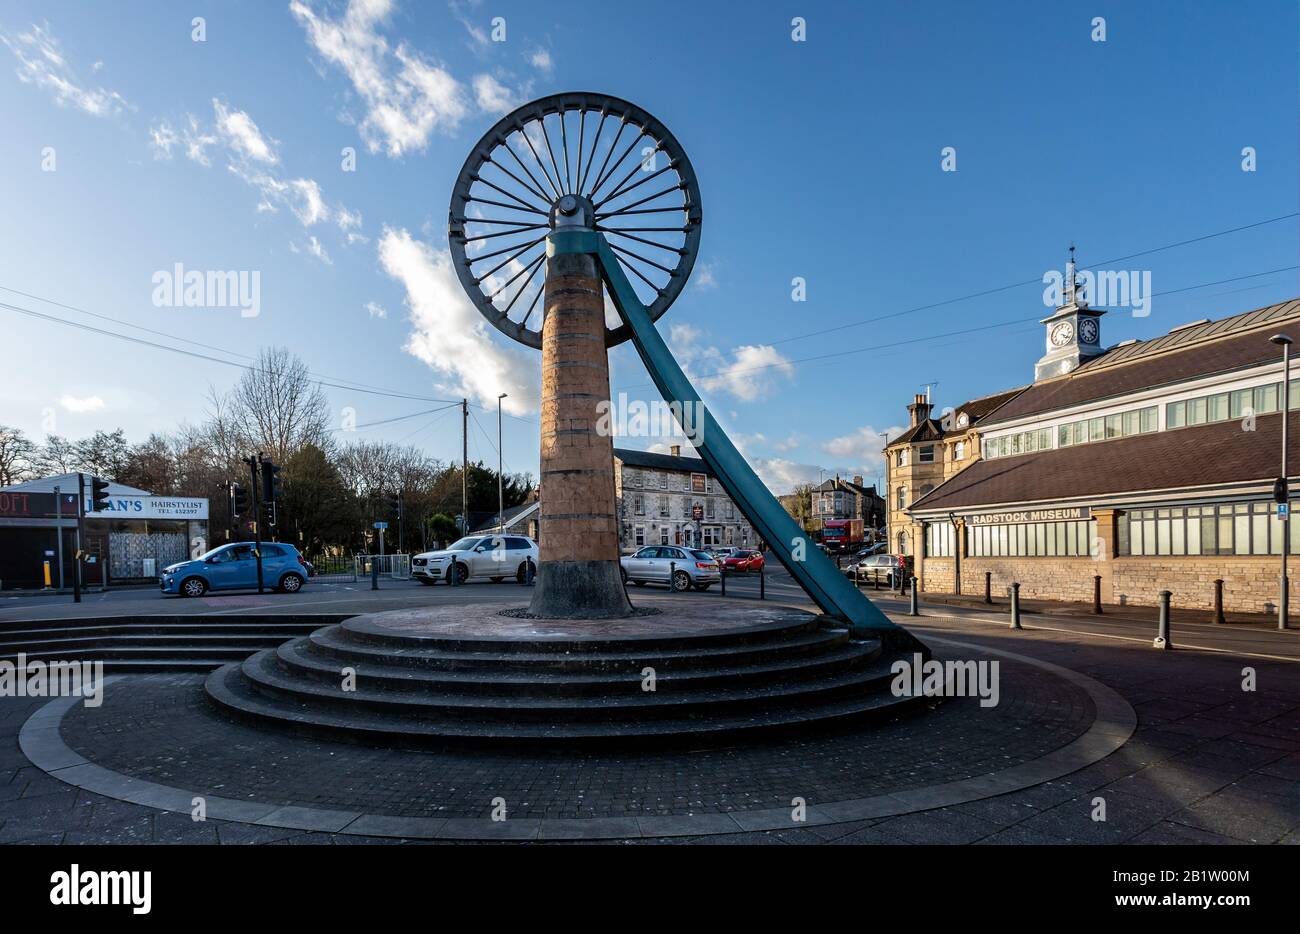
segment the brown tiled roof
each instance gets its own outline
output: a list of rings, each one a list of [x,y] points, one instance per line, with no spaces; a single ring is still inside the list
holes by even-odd
[[[912,443],[924,441],[938,440],[942,439],[944,433],[940,424],[933,419],[927,419],[911,427],[895,438],[888,440],[888,447],[900,443]]]
[[[1300,299],[1261,308],[1232,317],[1176,330],[1158,338],[1115,347],[1087,362],[1068,375],[1036,383],[998,409],[985,424],[998,423],[1199,377],[1257,365],[1278,358],[1278,351],[1266,338],[1279,330],[1300,339]]]
[[[710,473],[705,463],[701,458],[679,456],[631,449],[613,448],[614,456],[628,466],[683,472]]]
[[[984,418],[1027,389],[1026,385],[1017,388],[970,401],[956,409],[956,413],[966,413],[972,425]]]
[[[1173,490],[1229,483],[1269,480],[1279,474],[1281,416],[1276,414],[1257,417],[1254,431],[1244,431],[1239,420],[1113,439],[1028,454],[977,461],[914,503],[911,511],[943,510],[1001,504],[1045,503],[1086,496],[1100,496],[1137,491]],[[1290,414],[1289,461],[1293,471],[1300,467],[1300,413]]]

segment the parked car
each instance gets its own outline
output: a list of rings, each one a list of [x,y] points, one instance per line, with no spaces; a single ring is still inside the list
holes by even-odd
[[[900,569],[906,567],[903,559],[896,555],[882,554],[874,554],[857,558],[843,568],[845,575],[862,583],[884,583],[891,587],[895,586],[895,575],[901,573]]]
[[[163,594],[177,594],[188,597],[199,597],[210,591],[256,589],[258,584],[257,565],[253,542],[241,542],[224,545],[211,550],[195,559],[166,566],[160,576],[160,588]],[[282,543],[261,543],[263,585],[288,593],[298,592],[310,575],[305,561],[294,546]]]
[[[754,550],[737,550],[724,559],[723,566],[727,572],[739,572],[746,573],[752,571],[761,571],[765,564],[765,559],[762,553]]]
[[[674,590],[685,590],[692,586],[698,591],[705,591],[721,579],[720,565],[714,557],[707,552],[680,546],[645,546],[629,556],[620,559],[623,580],[639,586],[649,583],[669,583]]]
[[[720,561],[724,561],[728,557],[741,549],[734,546],[715,546],[704,549],[716,559]]]
[[[535,570],[538,559],[538,546],[531,538],[519,535],[475,535],[462,538],[445,549],[425,552],[411,557],[411,576],[423,584],[431,585],[441,580],[450,584],[453,571],[457,574],[457,583],[465,583],[474,579],[486,579],[496,583],[512,576],[521,583],[526,579],[529,561]]]

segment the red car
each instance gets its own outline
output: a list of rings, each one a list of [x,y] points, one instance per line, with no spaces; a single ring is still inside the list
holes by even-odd
[[[763,554],[757,551],[749,551],[742,550],[733,553],[725,558],[724,563],[725,570],[729,572],[740,572],[759,571],[763,569],[765,562]]]

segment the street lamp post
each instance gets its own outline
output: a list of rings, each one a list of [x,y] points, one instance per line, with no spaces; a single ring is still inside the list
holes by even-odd
[[[498,497],[499,501],[498,520],[499,531],[504,535],[503,518],[503,473],[502,424],[502,400],[508,396],[505,392],[498,395],[498,453],[499,457],[498,474]]]
[[[1269,338],[1271,342],[1282,347],[1283,377],[1282,387],[1281,458],[1281,476],[1279,486],[1283,501],[1278,506],[1286,505],[1280,519],[1283,523],[1282,534],[1278,627],[1283,630],[1287,628],[1289,604],[1288,560],[1289,556],[1289,525],[1290,521],[1288,479],[1289,374],[1291,338],[1282,333]]]

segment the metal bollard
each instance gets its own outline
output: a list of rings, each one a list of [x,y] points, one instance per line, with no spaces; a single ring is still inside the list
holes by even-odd
[[[759,575],[760,583],[760,600],[765,600],[765,564],[760,567]]]
[[[917,582],[917,577],[913,576],[910,579],[910,616],[919,616],[918,607]]]
[[[1019,630],[1023,629],[1020,617],[1020,605],[1019,594],[1020,584],[1014,581],[1011,585],[1010,599],[1011,615],[1010,629]]]
[[[448,585],[455,586],[459,585],[459,576],[457,563],[454,559],[449,566],[448,575]]]
[[[1103,614],[1101,599],[1101,575],[1094,575],[1093,614]]]
[[[530,556],[526,561],[525,571],[523,583],[524,586],[533,586],[535,577],[535,566]]]
[[[985,591],[984,602],[991,605],[993,602],[991,594],[991,572],[987,571],[985,573]]]
[[[372,557],[370,562],[371,568],[371,590],[379,590],[379,562]]]
[[[1223,604],[1223,590],[1224,582],[1221,578],[1214,581],[1215,589],[1215,594],[1214,603],[1215,615],[1214,622],[1217,624],[1225,624],[1226,620],[1224,615]]]
[[[670,569],[669,586],[670,592],[675,592],[677,588],[675,579],[676,561],[670,561]]]
[[[1173,649],[1170,630],[1170,600],[1172,595],[1170,591],[1164,590],[1159,593],[1159,610],[1158,633],[1153,643],[1153,647],[1163,650]]]
[[[725,598],[726,594],[726,580],[727,574],[725,564],[720,567],[720,595]]]

